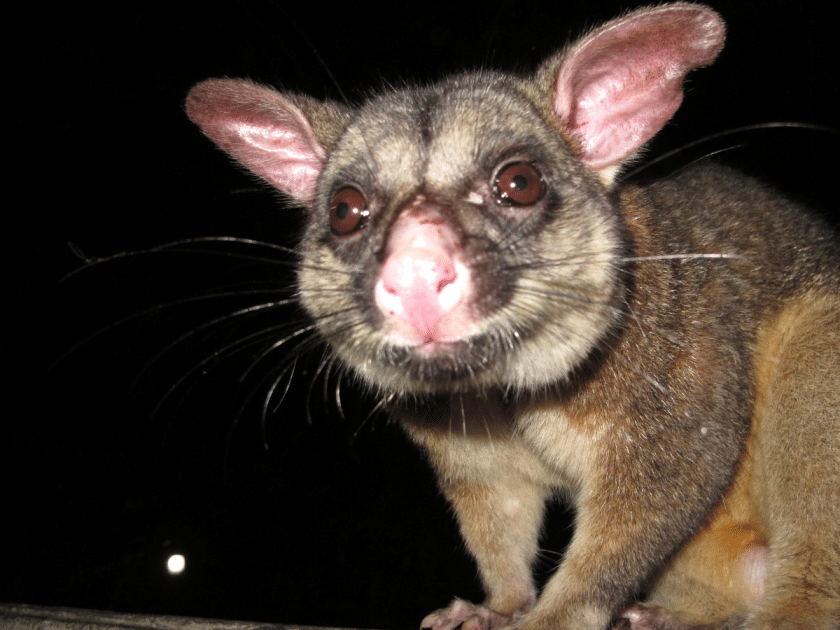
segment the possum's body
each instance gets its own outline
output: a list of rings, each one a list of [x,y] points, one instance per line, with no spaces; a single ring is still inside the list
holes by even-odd
[[[602,629],[614,623],[639,629],[680,627],[837,629],[840,608],[840,245],[830,228],[756,182],[721,167],[701,166],[645,188],[616,184],[616,174],[679,107],[684,74],[713,60],[724,41],[720,17],[704,6],[681,3],[637,11],[599,28],[547,61],[532,79],[488,72],[465,74],[429,87],[386,92],[355,109],[271,90],[244,80],[209,80],[192,89],[187,112],[213,140],[257,174],[309,207],[298,278],[300,299],[339,360],[377,391],[414,440],[425,448],[480,571],[488,598],[480,608],[460,601],[427,617],[423,625],[438,630],[489,628]],[[545,501],[559,492],[577,507],[576,532],[562,563],[538,598],[531,575]],[[643,592],[650,593],[648,605],[621,611]]]

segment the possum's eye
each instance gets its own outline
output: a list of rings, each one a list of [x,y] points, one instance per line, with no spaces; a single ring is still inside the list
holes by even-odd
[[[334,234],[341,236],[346,236],[365,228],[369,212],[366,207],[366,200],[362,193],[354,187],[343,187],[335,194],[330,205],[330,225]]]
[[[502,205],[521,206],[530,206],[540,200],[543,194],[543,186],[540,174],[533,166],[524,162],[516,162],[503,166],[498,172],[494,181],[494,192],[497,202]]]

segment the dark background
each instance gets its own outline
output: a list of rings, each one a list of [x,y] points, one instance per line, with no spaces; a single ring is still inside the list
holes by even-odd
[[[384,84],[432,80],[454,70],[482,66],[529,70],[566,40],[640,2],[484,2],[439,5],[253,2],[207,3],[114,3],[108,9],[41,4],[23,19],[5,23],[13,50],[5,85],[7,174],[4,241],[8,320],[5,327],[0,486],[4,528],[0,565],[0,601],[350,627],[409,628],[453,596],[480,599],[473,566],[462,550],[451,518],[420,455],[382,415],[363,422],[373,404],[342,382],[343,417],[332,397],[337,378],[313,378],[322,353],[318,347],[300,359],[288,399],[262,423],[260,409],[268,378],[295,353],[281,351],[261,362],[239,383],[258,350],[213,358],[213,352],[278,321],[294,329],[301,315],[291,307],[264,319],[241,318],[201,329],[202,323],[266,299],[265,294],[172,304],[236,287],[246,290],[289,286],[288,257],[265,249],[195,244],[199,252],[142,252],[175,240],[229,235],[291,246],[300,227],[300,211],[280,208],[276,196],[232,166],[186,119],[181,104],[191,84],[211,76],[247,77],[320,96],[355,100]],[[649,159],[726,129],[784,120],[836,129],[763,129],[707,142],[643,173],[669,171],[710,152],[767,180],[836,219],[837,124],[840,84],[832,2],[810,0],[751,3],[712,1],[730,25],[728,45],[714,66],[691,75],[684,107],[651,147]],[[569,532],[568,517],[560,510],[553,514],[539,571],[549,571]],[[163,561],[173,550],[186,553],[188,571],[174,579],[166,574]],[[67,243],[92,260],[132,252],[61,279],[84,265]]]

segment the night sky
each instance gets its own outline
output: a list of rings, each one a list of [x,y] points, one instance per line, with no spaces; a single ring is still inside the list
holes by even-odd
[[[289,298],[291,257],[275,249],[202,242],[150,251],[175,241],[225,235],[291,247],[301,227],[301,214],[230,163],[185,117],[182,103],[191,84],[212,76],[245,77],[310,94],[355,102],[383,85],[431,81],[449,72],[482,66],[524,72],[583,30],[644,2],[448,2],[437,6],[246,2],[222,4],[116,3],[109,9],[40,4],[25,19],[6,24],[17,49],[7,84],[7,152],[16,166],[7,167],[6,285],[11,288],[3,355],[6,369],[0,451],[4,535],[0,565],[0,601],[290,623],[377,628],[415,628],[422,616],[457,596],[480,601],[480,585],[424,458],[383,415],[370,413],[375,403],[346,378],[340,382],[341,404],[335,402],[336,374],[317,374],[324,348],[314,344],[297,353],[280,350],[253,364],[265,344],[234,353],[217,351],[273,325],[276,339],[306,324],[293,305],[258,317],[218,318],[270,299]],[[838,219],[836,195],[840,72],[833,2],[784,0],[759,3],[712,1],[730,25],[727,46],[714,66],[691,75],[684,107],[649,149],[649,159],[721,131],[780,120],[835,129],[767,128],[710,140],[642,172],[647,177],[678,168],[711,152]],[[569,516],[559,507],[551,515],[538,572],[548,574],[570,533]],[[263,401],[272,381],[300,354],[286,400],[262,416]],[[164,560],[175,551],[186,554],[187,572],[175,578],[166,574]],[[80,257],[109,260],[85,267]]]

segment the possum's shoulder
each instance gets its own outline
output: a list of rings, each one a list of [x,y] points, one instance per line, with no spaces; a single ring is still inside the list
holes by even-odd
[[[779,247],[811,244],[825,249],[825,256],[838,256],[838,233],[832,225],[803,205],[789,198],[770,184],[728,166],[709,162],[687,168],[671,176],[645,186],[646,192],[665,213],[697,227],[718,228],[734,238],[742,235],[769,241],[777,239]]]
[[[792,212],[802,214],[806,212],[802,207],[788,199],[771,185],[732,167],[708,161],[682,169],[670,176],[649,184],[647,190],[672,206],[692,209],[695,213],[704,209],[729,215],[754,209],[762,214],[783,213]]]
[[[733,255],[733,267],[756,282],[761,278],[767,283],[784,285],[795,292],[807,287],[828,286],[833,293],[840,293],[840,238],[835,227],[803,205],[790,199],[768,184],[728,166],[711,163],[705,163],[690,167],[672,176],[646,186],[645,193],[651,200],[657,214],[656,220],[682,244],[690,243],[693,251],[701,253],[719,253]]]

